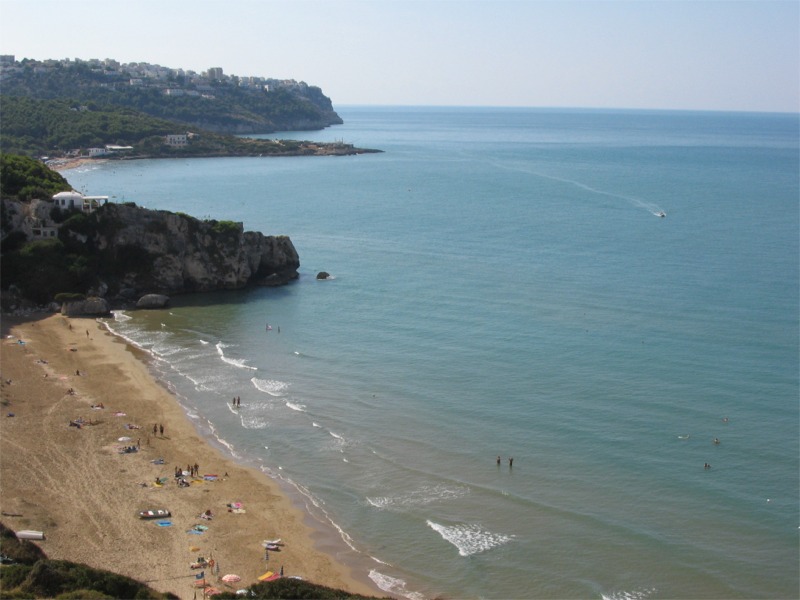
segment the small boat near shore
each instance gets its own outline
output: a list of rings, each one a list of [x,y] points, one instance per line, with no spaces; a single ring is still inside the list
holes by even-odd
[[[171,516],[170,511],[165,509],[149,509],[147,510],[143,510],[138,512],[138,517],[142,519],[157,519]]]
[[[18,539],[33,540],[43,540],[45,536],[42,531],[32,530],[21,530],[14,533]]]
[[[660,211],[655,215],[661,218],[665,218],[666,217],[666,213],[664,211]]]

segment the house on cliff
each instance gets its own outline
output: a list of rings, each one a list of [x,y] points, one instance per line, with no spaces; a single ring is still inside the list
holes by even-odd
[[[100,205],[108,202],[108,196],[87,196],[75,191],[64,191],[54,195],[52,198],[54,205],[65,210],[80,210],[85,213],[93,213]]]

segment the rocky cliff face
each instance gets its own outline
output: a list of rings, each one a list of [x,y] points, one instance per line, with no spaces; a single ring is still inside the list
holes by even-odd
[[[242,223],[203,221],[181,214],[148,210],[128,205],[108,204],[98,213],[100,228],[93,241],[99,252],[124,267],[119,273],[119,289],[168,294],[242,288],[248,284],[265,285],[280,285],[298,277],[299,257],[288,236],[266,236],[258,232],[244,232]]]
[[[131,204],[106,204],[90,214],[80,212],[62,213],[47,201],[22,202],[3,200],[4,237],[14,232],[25,235],[29,242],[38,239],[59,245],[62,256],[78,257],[78,264],[91,266],[93,272],[81,281],[91,281],[90,289],[80,291],[93,295],[134,299],[146,293],[173,294],[242,288],[248,285],[282,285],[298,277],[299,258],[289,236],[266,236],[258,232],[244,232],[242,224],[228,221],[202,221],[187,215],[144,209]]]

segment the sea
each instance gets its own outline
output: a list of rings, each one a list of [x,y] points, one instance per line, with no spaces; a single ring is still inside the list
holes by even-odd
[[[402,598],[523,599],[800,598],[800,348],[800,115],[791,114],[565,109],[337,106],[345,124],[316,132],[287,132],[261,137],[340,141],[383,152],[344,157],[224,158],[112,161],[63,172],[75,190],[205,219],[242,221],[246,230],[290,236],[301,258],[300,279],[286,286],[173,297],[164,310],[117,310],[107,327],[152,355],[154,374],[171,389],[200,433],[225,453],[277,480],[308,516],[320,547],[389,594]]]

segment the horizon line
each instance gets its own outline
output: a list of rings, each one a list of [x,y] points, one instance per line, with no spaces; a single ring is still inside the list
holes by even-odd
[[[732,113],[790,115],[800,116],[800,107],[795,111],[759,109],[692,108],[625,107],[559,106],[535,105],[503,105],[481,104],[432,104],[374,103],[351,103],[347,102],[339,103],[333,103],[334,110],[345,107],[360,108],[416,108],[439,109],[483,109],[506,110],[530,110],[584,112],[642,112],[697,113]]]

